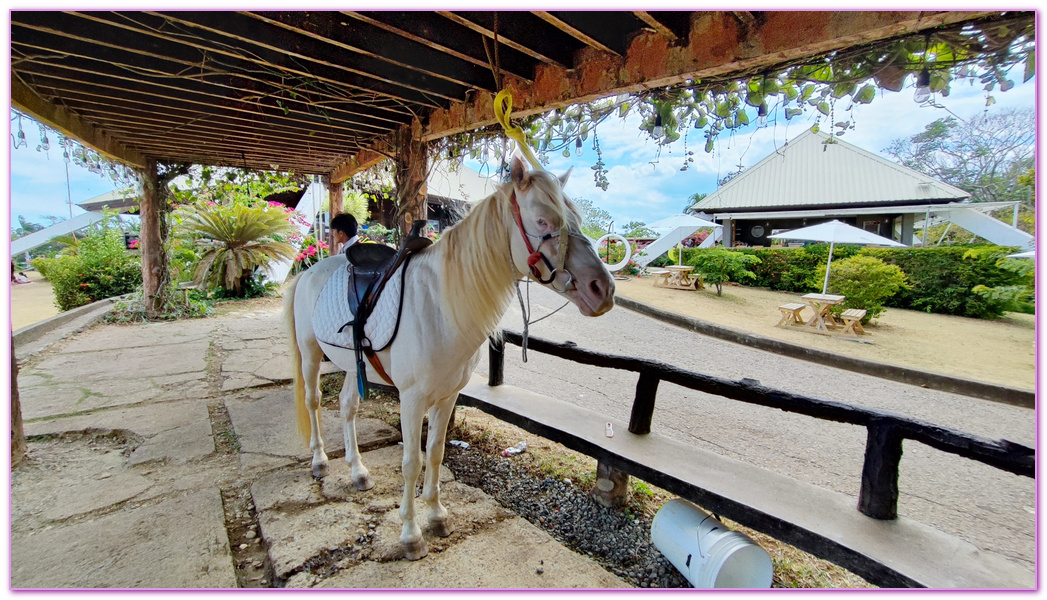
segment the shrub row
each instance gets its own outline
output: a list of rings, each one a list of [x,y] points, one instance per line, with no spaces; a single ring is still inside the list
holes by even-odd
[[[125,249],[123,233],[115,228],[108,228],[90,234],[79,242],[76,247],[54,258],[38,258],[31,261],[34,267],[51,282],[56,304],[60,310],[64,311],[102,299],[131,292],[142,284],[141,261]]]
[[[893,248],[864,248],[853,245],[841,245],[834,248],[833,262],[859,255],[877,258],[889,265],[897,265],[906,275],[909,287],[901,289],[885,302],[885,306],[977,318],[994,318],[1002,315],[1008,303],[972,291],[974,287],[982,285],[992,288],[1022,284],[1021,277],[1013,271],[997,266],[997,261],[1018,249],[1010,247],[990,246],[969,247]],[[802,248],[735,248],[731,250],[757,256],[761,262],[749,267],[757,277],[743,284],[783,291],[805,293],[821,291],[828,254],[829,244],[813,244]],[[684,262],[693,265],[702,249],[684,249]]]

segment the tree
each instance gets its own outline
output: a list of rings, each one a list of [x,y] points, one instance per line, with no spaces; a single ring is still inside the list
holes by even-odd
[[[234,204],[227,206],[200,206],[182,209],[181,213],[183,230],[197,240],[197,244],[205,248],[200,252],[194,281],[230,291],[237,296],[242,296],[253,275],[254,270],[265,265],[272,259],[294,259],[295,248],[281,239],[292,232],[292,226],[283,210],[266,206],[246,206],[242,204]]]
[[[658,237],[656,232],[648,227],[641,221],[631,221],[624,226],[621,235],[627,238],[635,238]]]
[[[1034,110],[1023,108],[976,114],[966,121],[950,117],[936,120],[925,127],[925,131],[909,138],[895,139],[885,151],[901,164],[970,193],[974,202],[1020,201],[1030,209],[1033,205],[1030,185],[1022,176],[1027,174],[1033,165],[1036,136],[1036,116]]]
[[[582,223],[581,230],[587,236],[593,239],[597,239],[606,234],[612,221],[612,217],[609,212],[593,205],[592,201],[585,198],[573,198],[572,202],[582,215]]]
[[[705,276],[705,282],[714,284],[718,296],[722,296],[722,284],[727,281],[739,281],[743,279],[755,279],[756,275],[746,267],[761,262],[758,257],[740,252],[732,251],[722,248],[713,248],[696,252],[688,259],[688,263],[695,267],[697,272]]]
[[[710,195],[707,193],[695,193],[690,196],[686,202],[683,213],[692,214],[696,212],[695,205]]]

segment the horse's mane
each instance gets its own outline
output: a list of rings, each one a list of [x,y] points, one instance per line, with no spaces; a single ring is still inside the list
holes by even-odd
[[[516,275],[511,259],[507,223],[513,221],[508,196],[511,191],[511,184],[506,184],[473,207],[464,219],[449,229],[440,241],[447,246],[444,256],[444,276],[441,280],[442,305],[449,316],[450,323],[459,331],[475,330],[478,326],[485,336],[494,331],[510,300],[513,281]]]
[[[444,276],[441,281],[441,296],[443,305],[450,315],[451,324],[461,332],[479,327],[486,337],[494,332],[511,299],[512,284],[517,275],[510,254],[510,231],[515,231],[509,198],[513,184],[504,184],[490,196],[478,203],[463,220],[448,230],[440,241],[448,245],[444,257]],[[581,219],[577,209],[563,196],[559,179],[547,173],[539,171],[530,173],[528,181],[540,190],[539,201],[550,201],[557,213],[565,215],[572,230],[577,230]]]

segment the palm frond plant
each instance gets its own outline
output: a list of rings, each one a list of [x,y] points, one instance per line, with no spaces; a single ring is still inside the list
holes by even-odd
[[[181,230],[196,239],[196,244],[200,249],[194,276],[194,282],[211,287],[219,287],[236,296],[242,296],[256,268],[263,267],[271,260],[292,260],[296,253],[295,248],[283,240],[294,231],[283,210],[275,210],[266,205],[247,206],[235,204],[229,206],[215,205],[199,205],[181,209]]]

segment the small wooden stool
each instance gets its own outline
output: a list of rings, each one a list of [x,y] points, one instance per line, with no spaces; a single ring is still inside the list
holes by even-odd
[[[799,303],[789,303],[778,306],[778,309],[782,312],[782,317],[776,326],[786,326],[790,324],[804,324],[804,321],[800,315],[803,309],[807,307],[807,304]]]
[[[861,320],[866,316],[867,312],[865,309],[846,309],[841,316],[845,323],[845,327],[842,333],[844,335],[852,335],[856,337],[860,334],[866,334],[861,324]]]

